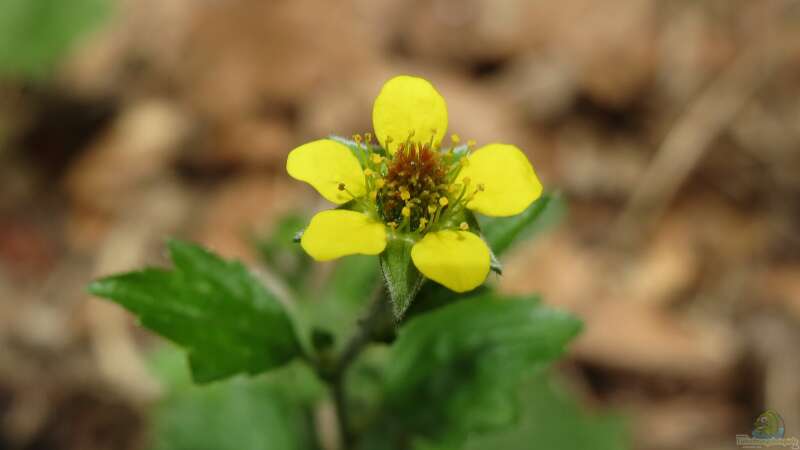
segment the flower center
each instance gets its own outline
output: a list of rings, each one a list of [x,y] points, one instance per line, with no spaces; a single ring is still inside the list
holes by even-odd
[[[407,143],[399,145],[392,160],[388,162],[383,184],[377,191],[376,200],[378,211],[385,223],[393,227],[408,227],[409,231],[420,231],[433,224],[448,204],[448,166],[443,162],[441,152],[431,149],[428,144]]]

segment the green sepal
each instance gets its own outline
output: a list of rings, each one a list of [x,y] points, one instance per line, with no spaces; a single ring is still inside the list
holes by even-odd
[[[411,249],[415,243],[411,238],[403,236],[389,237],[385,251],[381,254],[380,261],[381,268],[390,297],[395,318],[399,321],[419,291],[425,279],[414,265],[411,259]]]
[[[349,148],[364,168],[366,159],[370,154],[375,153],[384,156],[388,156],[386,151],[383,148],[376,144],[358,143],[350,139],[335,135],[330,135],[329,139],[344,145]]]

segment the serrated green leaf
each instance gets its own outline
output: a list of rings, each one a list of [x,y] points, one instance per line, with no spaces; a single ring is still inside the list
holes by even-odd
[[[381,267],[396,319],[400,319],[411,304],[423,283],[425,279],[412,262],[411,255],[412,241],[401,238],[389,239],[386,249],[380,256]]]
[[[200,383],[213,381],[239,373],[255,374],[283,365],[301,352],[292,324],[281,304],[238,262],[228,262],[197,245],[172,240],[169,244],[170,255],[174,265],[174,270],[148,269],[107,277],[92,283],[88,289],[92,294],[112,300],[137,315],[142,325],[186,348],[195,381]]]
[[[322,394],[322,387],[307,367],[295,364],[265,376],[253,378],[237,377],[207,386],[192,386],[184,364],[175,350],[167,348],[158,351],[153,359],[155,372],[164,384],[167,392],[154,408],[150,420],[153,450],[315,450],[317,446],[314,436],[311,406]]]
[[[22,76],[38,78],[46,75],[64,54],[68,52],[76,39],[99,24],[109,14],[110,4],[109,0],[3,0],[0,4],[0,75]]]
[[[569,314],[542,306],[535,298],[499,298],[489,294],[457,302],[413,319],[402,329],[392,349],[385,380],[385,424],[398,435],[392,437],[400,439],[423,438],[435,441],[459,441],[470,433],[509,424],[517,414],[514,392],[524,375],[532,373],[563,353],[565,346],[580,330],[580,322]],[[379,426],[380,434],[390,432]]]
[[[560,196],[546,193],[519,215],[508,217],[480,217],[479,220],[484,238],[497,257],[502,256],[514,244],[530,236],[547,224],[556,220],[561,216],[565,207]]]

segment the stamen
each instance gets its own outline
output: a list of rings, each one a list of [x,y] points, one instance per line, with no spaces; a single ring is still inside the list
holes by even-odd
[[[451,137],[451,141],[454,145],[458,145],[461,141],[460,136],[456,134],[452,134]]]
[[[380,164],[382,163],[384,158],[382,156],[375,153],[373,153],[371,157],[372,162],[376,165]]]
[[[463,231],[465,231],[469,230],[469,225],[465,222],[461,222],[459,226],[459,229]]]
[[[443,207],[447,206],[449,202],[448,198],[446,197],[441,197],[439,200],[439,204]]]

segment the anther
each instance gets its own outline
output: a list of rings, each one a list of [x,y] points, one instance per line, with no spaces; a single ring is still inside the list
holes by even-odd
[[[362,140],[362,136],[358,134],[356,134],[352,136],[353,140],[358,144],[361,144]]]
[[[338,190],[343,191],[344,191],[346,187],[345,184],[340,182],[338,185]]]
[[[366,142],[367,143],[371,143],[372,139],[372,134],[368,132],[364,134],[364,138]]]
[[[459,226],[460,230],[465,231],[469,230],[469,225],[465,222],[461,222]]]
[[[363,172],[368,177],[372,176],[374,173],[371,169],[367,168],[365,168]]]
[[[456,145],[458,145],[459,144],[461,140],[458,134],[452,134],[451,137],[451,142]]]
[[[406,206],[402,208],[401,213],[404,217],[410,217],[411,213],[410,207]]]
[[[371,157],[373,163],[377,165],[383,162],[383,157],[377,154],[373,153]]]
[[[448,205],[449,201],[447,197],[441,197],[439,200],[439,204],[443,207]]]

